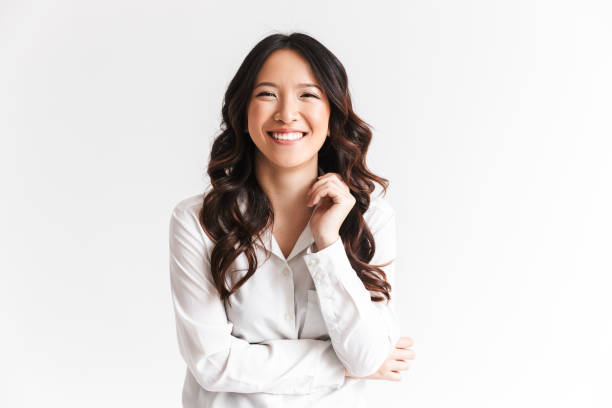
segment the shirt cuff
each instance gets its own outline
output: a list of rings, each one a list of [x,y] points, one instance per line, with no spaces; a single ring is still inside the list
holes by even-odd
[[[336,299],[335,293],[341,288],[344,288],[350,295],[353,299],[356,306],[364,316],[368,314],[361,309],[371,303],[370,293],[366,289],[361,280],[353,268],[348,258],[341,238],[338,238],[335,242],[317,252],[313,252],[314,245],[308,248],[303,257],[309,272],[314,282],[319,297],[326,297],[323,301],[335,310],[339,306],[334,304]],[[329,329],[333,329],[335,319],[328,320],[328,324],[332,325]],[[336,312],[330,311],[332,315]]]
[[[340,236],[335,242],[320,250],[314,253],[315,243],[307,248],[304,259],[314,281],[315,285],[327,278],[333,281],[327,283],[336,283],[337,280],[345,286],[349,286],[358,282],[361,286],[364,286],[352,267],[347,255]]]

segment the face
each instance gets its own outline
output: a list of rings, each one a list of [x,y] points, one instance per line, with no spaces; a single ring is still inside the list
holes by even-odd
[[[317,153],[327,138],[330,113],[330,106],[322,87],[315,78],[307,61],[297,52],[287,49],[281,49],[270,54],[257,75],[247,110],[249,135],[256,146],[256,163],[272,166],[276,168],[293,168],[317,163]],[[291,134],[286,131],[296,131]]]

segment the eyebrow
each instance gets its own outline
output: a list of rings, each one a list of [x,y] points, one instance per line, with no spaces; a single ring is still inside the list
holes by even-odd
[[[255,89],[262,86],[269,86],[273,87],[278,88],[278,85],[274,83],[270,82],[261,82],[255,86],[254,89]],[[317,85],[312,83],[299,83],[301,84],[296,84],[300,87],[315,87],[321,91],[322,93],[323,91],[320,86]]]

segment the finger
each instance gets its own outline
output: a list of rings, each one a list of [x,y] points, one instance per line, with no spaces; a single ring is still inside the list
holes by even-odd
[[[328,180],[336,182],[343,186],[348,190],[346,191],[350,191],[350,188],[349,188],[347,183],[343,176],[337,173],[326,173],[325,175],[321,176],[318,177],[318,180]]]
[[[339,189],[343,190],[348,194],[350,194],[350,189],[342,179],[337,173],[328,173],[324,176],[329,176],[327,177],[321,176],[321,179],[317,180],[309,189],[307,193],[307,199],[310,197],[315,189],[325,184],[332,183],[338,187]]]
[[[317,205],[322,198],[329,197],[332,202],[337,202],[337,193],[331,188],[328,185],[324,185],[314,190],[310,200],[309,205]]]
[[[416,354],[413,349],[402,349],[396,348],[392,354],[391,357],[395,359],[404,360],[410,359],[411,360],[415,358]]]
[[[393,381],[401,381],[401,374],[397,371],[389,371],[389,372],[385,374],[384,379],[387,379]]]
[[[327,180],[329,180],[329,182],[339,186],[337,187],[343,190],[347,192],[345,193],[350,193],[350,189],[346,183],[339,177],[335,177],[331,178],[331,177]]]
[[[340,174],[336,173],[328,173],[324,176],[320,176],[322,180],[328,180],[331,182],[337,183],[341,186],[345,187],[348,191],[350,189],[349,188],[346,182],[342,176]]]
[[[317,177],[319,179],[323,179],[333,177],[337,177],[341,179],[342,177],[337,173],[333,172],[329,172]]]
[[[328,178],[324,178],[326,179],[317,180],[309,189],[307,193],[307,197],[308,197],[312,194],[315,189],[327,183],[332,179]]]
[[[337,186],[334,186],[328,183],[314,190],[312,194],[311,198],[308,204],[311,205],[316,205],[321,199],[325,197],[329,197],[334,203],[340,203],[345,198],[342,192],[338,190]]]
[[[414,342],[412,338],[408,337],[400,337],[395,347],[398,348],[404,348],[413,346]]]
[[[410,363],[405,361],[399,360],[393,360],[389,365],[390,370],[393,371],[404,371],[409,369],[410,367]]]
[[[407,348],[405,349],[396,349],[397,351],[397,356],[401,357],[398,359],[414,359],[416,355],[415,351],[413,349]]]

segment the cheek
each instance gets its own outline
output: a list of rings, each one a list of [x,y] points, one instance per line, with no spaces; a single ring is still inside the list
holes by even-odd
[[[326,128],[329,120],[330,114],[329,110],[328,110],[323,107],[314,107],[308,111],[308,116],[310,120],[313,125],[319,128]]]
[[[268,113],[269,108],[264,105],[264,104],[257,103],[253,103],[249,106],[248,113],[248,117],[254,121],[265,119],[265,118]]]

